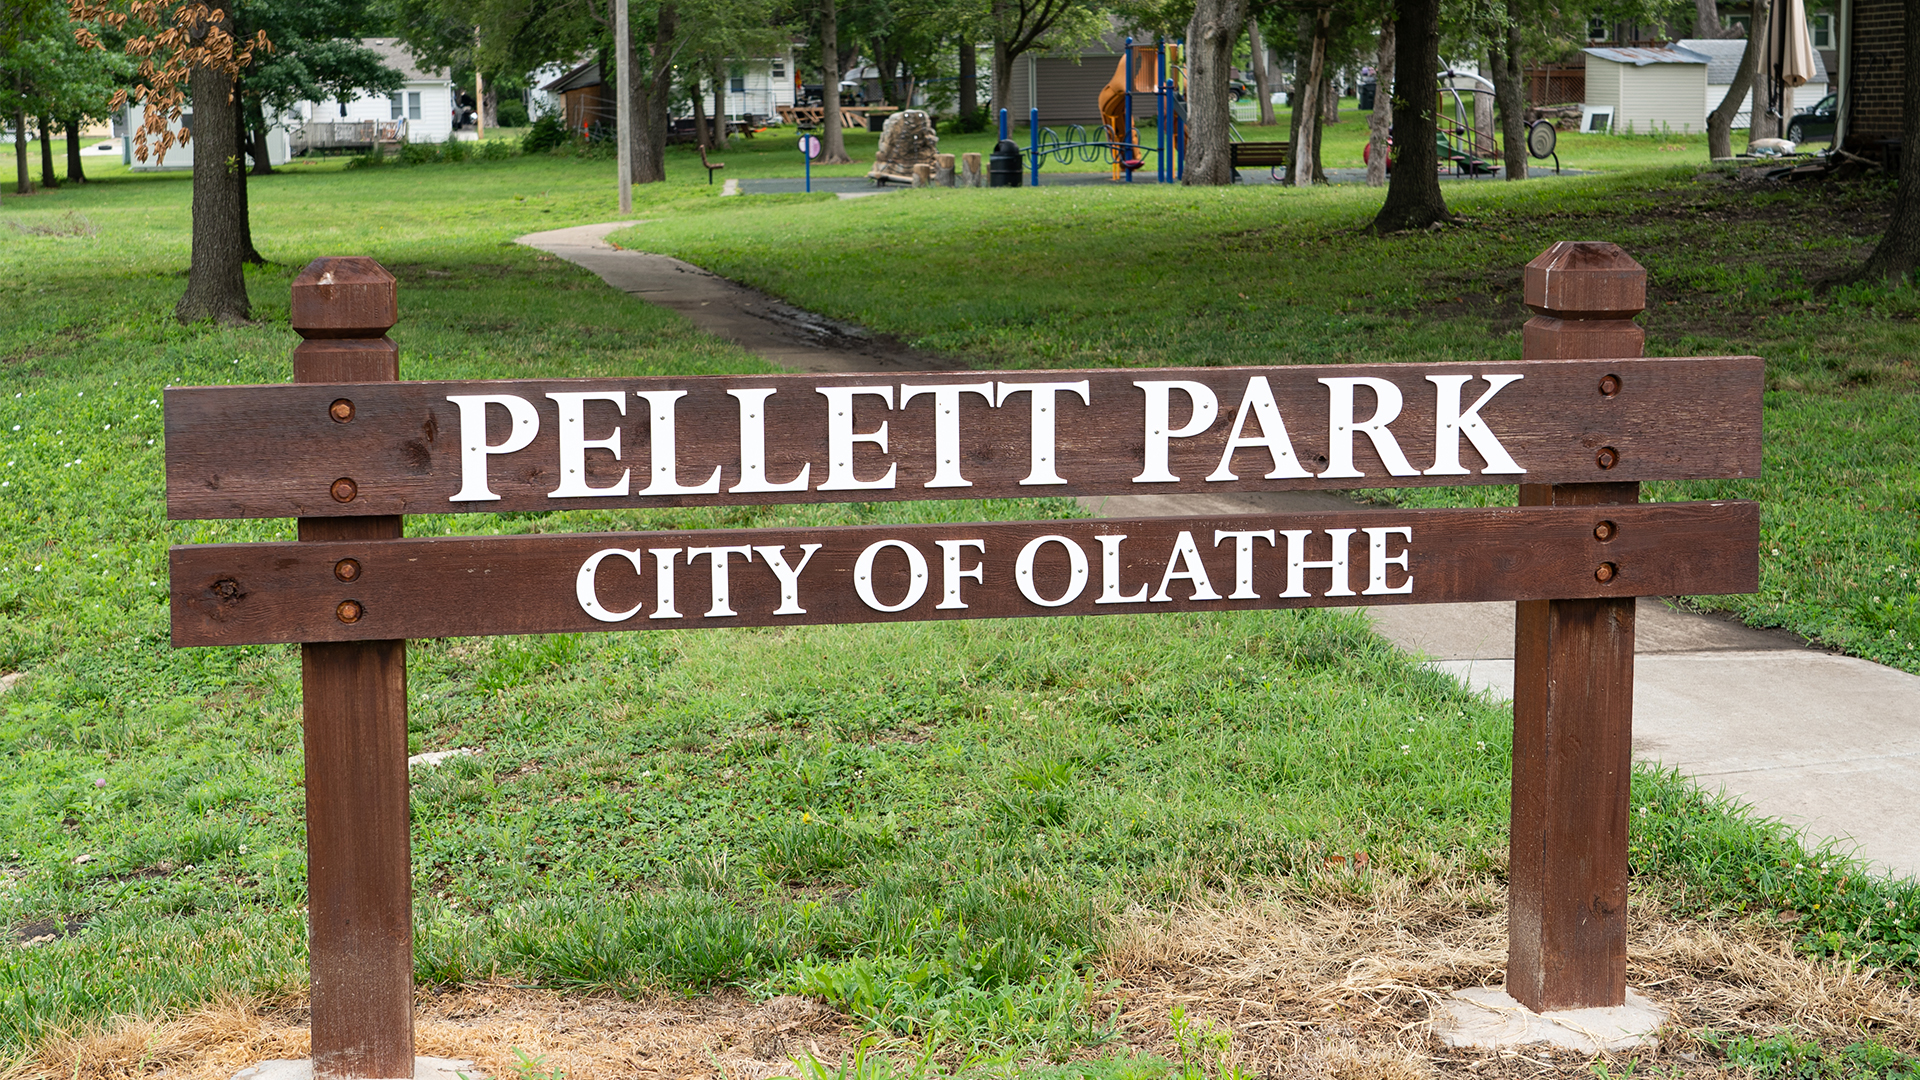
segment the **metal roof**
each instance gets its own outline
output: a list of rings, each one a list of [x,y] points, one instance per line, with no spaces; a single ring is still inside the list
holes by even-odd
[[[1710,60],[1708,56],[1683,48],[1673,47],[1655,48],[1633,47],[1592,47],[1581,50],[1587,54],[1614,62],[1642,67],[1658,63],[1708,64]]]
[[[1745,38],[1724,39],[1684,39],[1676,43],[1682,48],[1707,57],[1709,63],[1707,77],[1708,85],[1727,85],[1731,83],[1746,46]],[[1814,83],[1828,82],[1828,73],[1819,50],[1813,51],[1815,75],[1808,81]]]

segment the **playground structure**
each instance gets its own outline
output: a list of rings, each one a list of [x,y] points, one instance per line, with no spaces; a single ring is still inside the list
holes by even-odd
[[[1049,158],[1058,164],[1110,162],[1113,179],[1130,183],[1152,153],[1157,183],[1172,183],[1184,177],[1185,106],[1178,60],[1181,43],[1162,40],[1155,46],[1136,46],[1129,36],[1113,77],[1099,94],[1099,109],[1103,122],[1099,138],[1077,123],[1061,131],[1041,127],[1038,107],[1029,109],[1028,183],[1039,186],[1041,165]],[[1142,115],[1134,99],[1145,95],[1152,98],[1156,142],[1150,147],[1140,141],[1136,123]],[[1009,110],[999,111],[999,140],[1010,141]]]
[[[1494,86],[1487,79],[1475,74],[1444,69],[1436,75],[1438,93],[1452,96],[1452,124],[1445,123],[1444,106],[1436,115],[1436,153],[1441,164],[1452,167],[1454,175],[1464,177],[1495,176],[1500,168],[1501,150],[1492,127]],[[1560,171],[1553,125],[1537,121],[1528,132],[1527,145],[1531,157],[1537,159],[1554,158],[1556,174]],[[1465,97],[1456,81],[1460,79],[1472,80]],[[1389,138],[1388,172],[1393,166],[1392,142]],[[1363,152],[1363,160],[1370,159],[1371,146]],[[1481,94],[1486,96],[1486,108],[1482,108]]]

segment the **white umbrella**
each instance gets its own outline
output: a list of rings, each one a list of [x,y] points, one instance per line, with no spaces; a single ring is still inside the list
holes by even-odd
[[[1786,123],[1789,98],[1787,88],[1805,85],[1815,73],[1814,60],[1803,0],[1775,0],[1768,21],[1762,72],[1768,91],[1769,112],[1780,118],[1782,125]]]

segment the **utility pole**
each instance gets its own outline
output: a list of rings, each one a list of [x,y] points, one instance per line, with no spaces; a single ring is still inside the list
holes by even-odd
[[[617,85],[616,117],[619,196],[619,212],[624,216],[632,213],[632,163],[631,156],[633,136],[631,110],[631,41],[629,27],[629,0],[615,0],[615,21]]]
[[[476,92],[476,121],[477,139],[484,140],[485,134],[485,120],[484,87],[482,75],[476,64],[475,76]]]

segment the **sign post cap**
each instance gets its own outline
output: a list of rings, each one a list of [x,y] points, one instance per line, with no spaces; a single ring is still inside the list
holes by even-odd
[[[295,279],[291,287],[290,325],[305,338],[378,338],[397,322],[397,288],[394,276],[371,257],[332,257],[313,260]]]

